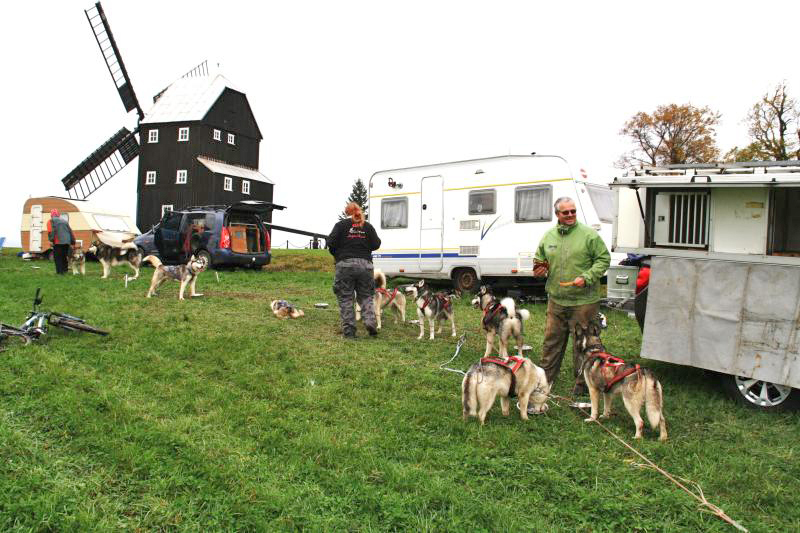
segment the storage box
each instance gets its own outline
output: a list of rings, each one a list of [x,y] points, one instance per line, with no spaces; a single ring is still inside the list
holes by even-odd
[[[618,301],[634,297],[636,290],[636,283],[638,275],[639,267],[635,266],[627,266],[618,265],[609,267],[607,274],[607,296],[609,300]]]

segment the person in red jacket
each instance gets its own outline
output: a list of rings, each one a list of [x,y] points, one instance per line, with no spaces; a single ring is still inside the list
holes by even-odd
[[[71,248],[75,243],[74,235],[67,221],[60,217],[58,209],[53,208],[50,213],[51,217],[47,224],[48,237],[52,245],[55,266],[57,274],[65,274],[68,269],[68,256]]]

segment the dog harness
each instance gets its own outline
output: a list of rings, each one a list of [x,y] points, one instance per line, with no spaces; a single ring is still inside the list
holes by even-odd
[[[604,352],[595,352],[591,354],[593,358],[597,358],[602,360],[601,368],[609,369],[613,372],[613,376],[610,380],[604,375],[606,382],[604,392],[608,393],[613,386],[631,374],[640,372],[640,364],[635,364],[626,368],[626,364],[624,360],[620,358]]]
[[[393,301],[397,294],[398,290],[397,288],[394,288],[393,292],[391,293],[385,289],[381,287],[377,287],[379,288],[376,288],[376,292],[378,292],[388,298],[386,305],[390,304]]]
[[[500,311],[506,309],[499,302],[494,301],[485,308],[483,312],[482,323],[485,326],[489,324]]]
[[[449,312],[451,307],[450,299],[441,293],[437,293],[423,298],[423,304],[421,308],[422,312],[429,305],[431,301],[435,299],[439,301],[441,305],[445,310]]]
[[[480,359],[480,364],[490,363],[498,365],[510,371],[511,373],[511,381],[508,393],[509,398],[516,396],[515,386],[516,382],[515,374],[524,362],[522,358],[515,356],[509,356],[508,358],[504,358],[496,356],[488,356]]]
[[[294,310],[294,306],[287,301],[285,300],[279,300],[275,302],[276,308],[276,310],[286,308],[290,311],[288,312],[293,312]]]

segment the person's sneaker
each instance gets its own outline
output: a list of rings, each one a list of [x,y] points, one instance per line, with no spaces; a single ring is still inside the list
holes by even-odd
[[[343,334],[343,338],[348,339],[356,339],[357,337],[355,332],[349,332]]]
[[[573,388],[572,393],[572,397],[575,398],[585,397],[588,396],[588,388],[583,384],[576,384]]]
[[[375,326],[369,324],[365,324],[365,328],[366,328],[370,336],[374,337],[378,335],[378,331]]]

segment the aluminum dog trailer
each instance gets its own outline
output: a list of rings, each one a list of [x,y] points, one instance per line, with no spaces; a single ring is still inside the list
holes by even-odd
[[[613,250],[651,256],[650,286],[637,296],[636,308],[643,321],[642,357],[717,371],[726,390],[742,404],[764,410],[800,407],[800,161],[697,165],[675,165],[631,171],[611,184],[615,194]]]
[[[536,283],[532,274],[532,259],[542,235],[555,224],[553,203],[558,197],[569,196],[575,200],[580,221],[596,229],[610,246],[613,199],[608,185],[592,184],[575,179],[566,160],[559,156],[537,155],[521,156],[513,155],[429,165],[375,172],[369,180],[369,219],[378,231],[382,242],[381,248],[373,253],[373,263],[389,276],[435,279],[452,279],[456,287],[465,290],[474,290],[480,282],[504,282],[523,285]]]

